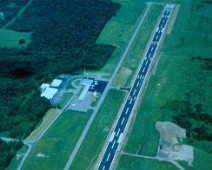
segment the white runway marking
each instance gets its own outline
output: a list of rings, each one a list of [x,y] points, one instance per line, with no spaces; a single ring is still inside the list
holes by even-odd
[[[123,138],[123,133],[119,136],[118,143],[122,143],[121,142]]]
[[[112,145],[112,149],[115,145],[115,140]]]
[[[108,161],[110,157],[110,152],[107,157],[106,161]]]
[[[110,138],[110,143],[112,141],[115,135],[115,132],[112,132],[112,134]]]
[[[125,118],[123,118],[121,124],[121,126],[124,122]]]
[[[132,99],[131,97],[129,104],[133,103],[132,102]]]

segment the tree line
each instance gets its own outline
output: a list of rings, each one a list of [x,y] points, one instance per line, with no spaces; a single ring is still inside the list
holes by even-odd
[[[9,137],[23,139],[29,135],[36,126],[50,106],[49,102],[43,98],[40,98],[39,87],[41,83],[50,81],[59,74],[69,73],[70,74],[77,74],[82,68],[93,69],[100,69],[107,61],[115,47],[108,45],[97,45],[96,40],[107,22],[111,17],[115,15],[120,6],[108,0],[59,0],[49,1],[37,0],[33,2],[23,14],[9,29],[21,32],[32,32],[31,43],[25,49],[21,48],[12,49],[0,48],[0,63],[1,67],[0,78],[0,117],[0,133],[7,133]],[[19,40],[20,45],[25,42],[24,38]],[[7,165],[12,156],[6,158]],[[8,151],[1,154],[8,154],[10,149],[5,149]],[[13,0],[10,2],[19,2],[19,0]]]

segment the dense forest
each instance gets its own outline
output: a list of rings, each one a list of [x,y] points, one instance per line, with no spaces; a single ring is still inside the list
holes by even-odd
[[[0,97],[0,135],[15,138],[22,139],[30,134],[50,106],[49,102],[43,98],[40,98],[39,89],[40,84],[44,82],[49,81],[57,75],[65,73],[76,74],[83,68],[92,69],[100,69],[107,61],[115,48],[108,45],[97,45],[96,40],[107,22],[111,17],[115,15],[120,6],[108,0],[58,0],[50,1],[36,0],[29,6],[23,14],[14,24],[7,28],[19,32],[32,32],[31,43],[25,48],[16,48],[10,49],[4,48],[0,48],[0,63],[1,67],[0,78]],[[26,0],[5,0],[3,5],[7,6],[12,2],[17,4],[26,3]],[[19,43],[24,44],[26,40],[20,39]]]
[[[48,1],[36,0],[32,4],[20,18],[9,28],[20,32],[32,32],[32,43],[25,49],[10,49],[0,48],[0,58],[1,70],[0,75],[2,83],[0,85],[1,89],[0,93],[1,97],[0,101],[1,109],[0,132],[6,131],[10,131],[9,136],[14,137],[23,138],[27,136],[32,129],[22,128],[29,131],[16,133],[18,127],[25,123],[34,125],[33,121],[37,122],[35,117],[42,118],[41,112],[46,110],[48,106],[48,102],[39,97],[38,89],[40,84],[51,79],[56,75],[64,73],[75,73],[81,68],[85,67],[89,69],[98,69],[102,67],[110,56],[114,49],[112,46],[102,45],[96,45],[95,42],[101,31],[106,23],[115,13],[119,6],[108,1],[78,0],[59,0],[51,2]]]
[[[5,168],[10,162],[11,158],[15,156],[16,152],[16,151],[20,149],[22,145],[22,142],[8,142],[10,143],[3,142],[0,138],[0,152],[1,150],[0,155],[0,170],[6,169]]]
[[[1,0],[0,3],[0,12],[4,14],[5,15],[0,15],[0,27],[4,26],[4,25],[14,17],[22,7],[23,6],[29,1],[27,0]]]

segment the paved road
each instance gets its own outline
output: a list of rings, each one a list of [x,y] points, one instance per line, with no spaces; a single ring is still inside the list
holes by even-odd
[[[68,107],[71,103],[73,99],[74,96],[72,96],[67,103],[59,112],[47,127],[41,132],[40,133],[36,138],[36,139],[28,141],[29,140],[24,140],[23,143],[28,146],[28,147],[27,151],[22,159],[19,164],[17,168],[17,170],[21,170],[24,163],[26,159],[31,151],[33,146],[36,145],[36,144],[43,136],[48,130],[56,121],[59,117]],[[79,77],[81,76],[77,76],[75,77]]]
[[[138,33],[145,18],[150,8],[151,4],[146,4],[148,5],[146,10],[142,17],[141,18],[136,29],[133,34],[119,62],[111,77],[105,90],[105,91],[101,97],[100,102],[99,100],[98,104],[90,118],[77,143],[75,147],[73,152],[71,154],[68,161],[67,162],[65,166],[64,170],[68,170],[70,167],[81,145],[92,123],[94,119],[95,118],[98,111],[106,96],[108,91],[111,87],[111,85],[114,79],[123,63],[124,60],[128,53],[130,48],[131,48],[132,44],[134,41]]]
[[[118,120],[114,130],[110,136],[110,140],[107,146],[102,159],[99,165],[98,170],[109,170],[114,159],[116,153],[120,144],[122,141],[123,137],[123,133],[127,125],[128,121],[136,102],[136,100],[143,86],[145,77],[147,74],[150,64],[152,60],[155,55],[155,52],[157,48],[160,43],[159,42],[161,39],[172,9],[173,9],[173,5],[169,4],[165,6],[162,17],[158,25],[151,42],[147,51],[144,59],[140,69],[138,73],[134,83],[129,93],[129,95],[126,102],[124,106],[121,114]]]

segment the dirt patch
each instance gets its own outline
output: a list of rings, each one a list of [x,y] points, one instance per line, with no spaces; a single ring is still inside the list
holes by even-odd
[[[157,121],[155,127],[156,125],[156,128],[160,134],[160,139],[157,156],[163,159],[176,160],[180,160],[188,162],[190,165],[193,161],[193,147],[182,143],[184,141],[182,140],[186,138],[186,130],[182,128],[171,122],[161,122]]]

